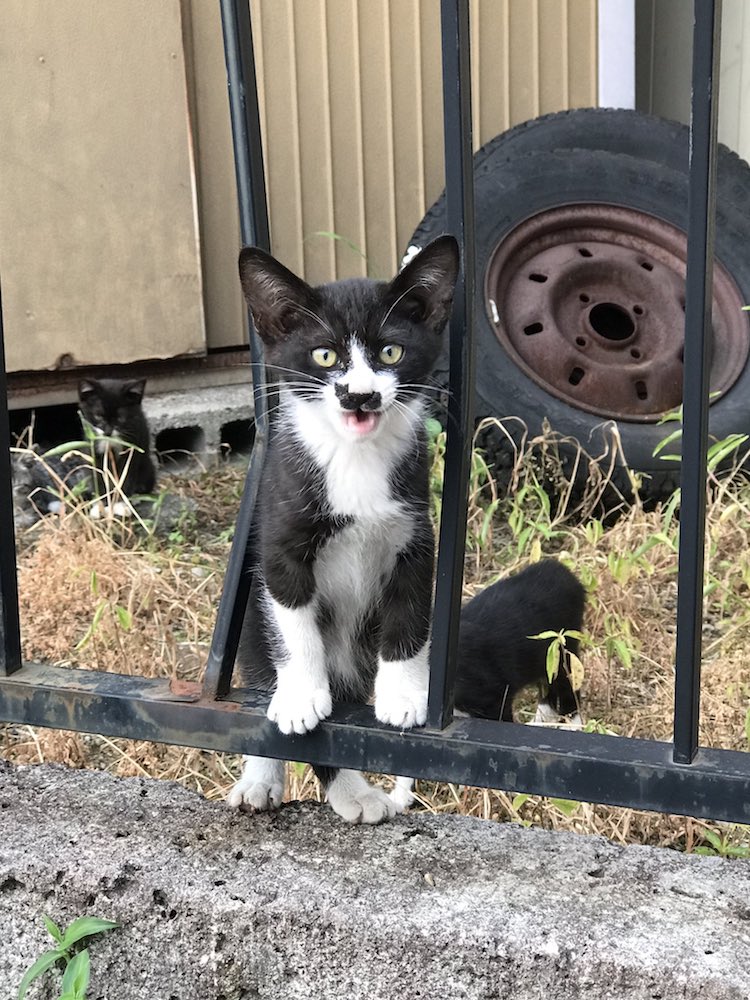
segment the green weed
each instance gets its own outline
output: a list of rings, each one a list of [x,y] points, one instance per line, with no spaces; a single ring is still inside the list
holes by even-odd
[[[56,943],[55,947],[42,953],[24,974],[18,990],[18,1000],[23,1000],[30,985],[46,972],[56,966],[62,967],[63,974],[61,982],[59,1000],[85,1000],[89,980],[90,966],[89,952],[86,948],[73,956],[72,947],[85,938],[100,934],[118,927],[118,923],[94,917],[82,917],[75,920],[63,931],[45,914],[44,921],[48,932]]]

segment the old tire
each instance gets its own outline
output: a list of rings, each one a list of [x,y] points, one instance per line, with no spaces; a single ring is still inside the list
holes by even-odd
[[[477,281],[476,340],[477,349],[476,416],[520,417],[533,435],[539,434],[546,419],[558,433],[577,439],[592,456],[605,451],[609,425],[617,425],[626,466],[646,474],[644,494],[657,499],[674,490],[677,465],[652,454],[671,428],[658,419],[678,406],[681,398],[681,353],[687,213],[687,174],[642,158],[595,149],[533,152],[517,157],[484,156],[475,168]],[[745,249],[750,241],[750,221],[725,185],[717,196],[716,267],[714,286],[715,347],[712,362],[711,435],[717,439],[750,429],[750,372],[748,368],[748,317],[740,307],[750,300],[750,266]],[[416,232],[412,243],[423,245],[445,230],[444,212],[435,205]],[[497,465],[508,465],[511,447],[503,435],[495,435],[491,446]]]

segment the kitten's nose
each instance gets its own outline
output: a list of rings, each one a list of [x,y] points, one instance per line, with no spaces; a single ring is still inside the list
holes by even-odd
[[[354,411],[356,410],[375,411],[380,409],[382,405],[381,393],[375,391],[364,393],[352,393],[348,391],[348,385],[339,383],[335,385],[336,395],[343,409]]]

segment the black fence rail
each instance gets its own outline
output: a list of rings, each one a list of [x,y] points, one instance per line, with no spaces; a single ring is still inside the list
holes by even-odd
[[[431,658],[428,725],[402,733],[377,723],[370,707],[340,707],[310,734],[284,737],[265,717],[266,697],[230,686],[240,626],[247,598],[247,540],[268,436],[262,355],[250,323],[257,431],[203,685],[182,683],[21,662],[9,453],[0,449],[0,720],[390,773],[731,821],[747,821],[750,816],[750,754],[698,746],[712,270],[713,254],[720,0],[695,0],[686,307],[684,408],[673,743],[546,729],[474,719],[453,719],[453,692],[461,595],[472,422],[474,276],[475,272],[468,0],[441,0],[448,228],[461,243],[463,264],[450,329],[450,405]],[[269,239],[250,16],[247,0],[221,0],[221,4],[243,242],[268,247]],[[5,370],[0,323],[0,442],[9,440]]]

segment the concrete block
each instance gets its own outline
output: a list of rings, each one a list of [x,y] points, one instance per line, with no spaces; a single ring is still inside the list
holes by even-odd
[[[210,387],[145,395],[143,405],[151,430],[153,446],[160,452],[191,453],[207,464],[214,462],[220,453],[222,442],[232,444],[232,432],[248,427],[247,440],[251,440],[250,430],[253,418],[252,385],[248,384]]]
[[[456,817],[403,816],[379,828],[346,826],[325,805],[294,803],[271,815],[240,815],[171,784],[47,766],[18,768],[0,763],[0,925],[0,998],[12,1000],[23,971],[47,944],[40,916],[45,912],[63,924],[84,913],[117,920],[122,928],[91,942],[91,1000],[248,1000],[252,998],[405,1000],[455,998],[482,1000],[606,1000],[747,1000],[750,991],[750,868],[747,862],[682,856],[665,850],[617,847],[601,838],[559,834]],[[33,997],[50,1000],[58,994],[45,985]]]

